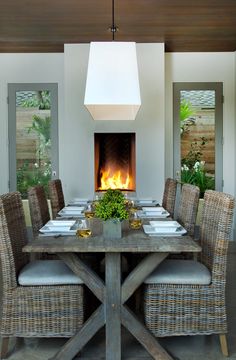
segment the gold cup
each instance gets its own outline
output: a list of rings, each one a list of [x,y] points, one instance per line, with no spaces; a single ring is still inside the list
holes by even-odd
[[[94,210],[91,204],[89,204],[87,208],[84,212],[86,218],[89,219],[93,218],[95,214]]]
[[[81,220],[81,221],[78,226],[78,228],[76,232],[76,235],[79,237],[86,238],[90,236],[91,236],[92,232],[89,226],[89,224],[87,220],[85,219],[86,220]]]
[[[129,220],[129,224],[131,228],[136,230],[141,228],[142,224],[142,220],[138,215],[136,212],[133,212],[130,217]]]
[[[86,238],[90,236],[91,236],[92,232],[91,233],[91,229],[81,229],[79,228],[76,233],[77,236],[79,237]]]
[[[84,215],[85,213],[85,217],[89,219],[94,217],[95,213],[94,211],[90,210],[85,210]]]

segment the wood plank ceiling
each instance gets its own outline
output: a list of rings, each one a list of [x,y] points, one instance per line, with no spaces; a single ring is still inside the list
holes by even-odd
[[[115,10],[115,24],[120,29],[115,35],[115,41],[156,42],[165,42],[165,52],[210,51],[236,51],[236,0],[114,0]],[[88,43],[92,41],[112,41],[112,33],[108,30],[112,23],[112,0],[6,0],[0,0],[0,52],[63,52],[65,43]]]

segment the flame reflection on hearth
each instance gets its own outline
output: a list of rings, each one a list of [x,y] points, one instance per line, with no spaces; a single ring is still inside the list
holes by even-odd
[[[98,190],[117,189],[124,189],[128,190],[133,187],[132,186],[132,180],[127,172],[125,172],[121,170],[116,170],[114,171],[110,168],[106,169],[102,169],[100,173],[101,173],[101,185]]]

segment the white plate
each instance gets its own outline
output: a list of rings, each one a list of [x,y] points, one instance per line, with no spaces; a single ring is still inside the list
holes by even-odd
[[[72,228],[76,221],[75,220],[71,221],[57,220],[51,220],[45,224],[39,231],[43,233],[56,232],[56,233],[69,232],[73,229]],[[75,233],[75,230],[74,231]]]
[[[82,212],[85,208],[85,206],[67,206],[62,209],[64,212],[70,212],[74,211],[78,212],[78,211]]]
[[[181,226],[177,221],[151,221],[149,222],[152,227],[161,228],[167,229],[166,228],[176,229]]]
[[[74,220],[52,220],[48,221],[45,225],[50,226],[72,226],[74,225],[76,221]]]
[[[46,225],[44,226],[40,229],[41,235],[42,236],[46,236],[44,235],[50,236],[71,235],[75,235],[77,230],[71,229],[67,231],[57,231],[49,229],[48,228]]]
[[[58,214],[59,215],[62,217],[66,218],[67,217],[84,217],[84,213],[81,211],[77,211],[79,210],[73,211],[73,210],[71,211],[62,209],[62,210],[59,211]]]
[[[149,212],[151,211],[146,212],[142,211],[138,211],[138,213],[139,217],[144,218],[165,218],[169,216],[170,215],[167,211],[161,212],[163,213],[155,212]]]
[[[168,229],[170,231],[160,231],[156,228],[151,226],[152,225],[143,225],[144,232],[148,235],[151,236],[181,236],[187,233],[187,232],[182,226],[178,227],[174,232],[172,228]]]
[[[142,210],[145,212],[153,212],[162,213],[166,211],[163,207],[142,207]]]
[[[144,205],[154,207],[158,205],[158,201],[157,200],[145,199],[140,199],[136,201],[136,204],[140,206],[146,206]]]
[[[73,206],[81,204],[81,205],[84,204],[82,205],[87,205],[87,204],[89,201],[89,199],[81,198],[76,198],[72,199],[69,203],[69,205]]]

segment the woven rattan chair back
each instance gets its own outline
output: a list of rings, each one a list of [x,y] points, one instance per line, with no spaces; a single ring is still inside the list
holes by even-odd
[[[5,194],[0,196],[0,260],[2,274],[3,290],[1,299],[2,313],[0,325],[0,334],[2,339],[0,349],[0,358],[4,360],[7,356],[9,337],[70,337],[74,335],[82,325],[84,316],[83,285],[64,284],[52,285],[35,285],[23,286],[18,284],[17,279],[19,272],[24,266],[29,264],[29,254],[22,252],[22,248],[27,242],[27,235],[26,226],[21,197],[19,192]]]
[[[0,196],[0,252],[2,272],[3,290],[5,291],[13,289],[17,286],[17,275],[19,271],[29,260],[29,255],[22,252],[22,248],[28,241],[21,196],[19,192],[14,192],[6,194]]]
[[[179,205],[177,214],[177,218],[176,220],[187,230],[189,235],[194,236],[195,226],[197,214],[199,199],[200,191],[198,187],[193,185],[187,184],[183,184],[181,194],[180,204]]]
[[[200,230],[200,241],[202,248],[202,252],[200,255],[201,262],[205,264],[211,273],[211,280],[210,284],[162,283],[145,284],[144,291],[144,311],[146,324],[150,331],[157,337],[183,335],[202,335],[219,334],[222,352],[226,357],[228,353],[226,337],[227,329],[227,323],[225,299],[225,293],[226,271],[228,242],[230,238],[233,216],[234,200],[232,196],[224,193],[210,190],[205,192],[202,218],[202,222]]]
[[[57,214],[65,205],[64,197],[61,180],[59,179],[55,179],[57,180],[51,180],[48,185],[49,185],[49,197],[51,202],[52,216],[54,220],[57,216]]]
[[[228,243],[231,236],[231,229],[233,216],[234,200],[232,196],[224,193],[209,190],[205,192],[202,219],[202,223],[200,229],[200,242],[202,247],[202,251],[200,255],[200,260],[212,271],[212,283],[225,283],[226,275],[226,267]]]
[[[171,217],[173,218],[174,214],[175,204],[176,197],[177,181],[173,179],[169,178],[167,178],[165,182],[165,186],[163,196],[162,202],[162,206],[169,212]]]
[[[50,220],[50,216],[45,192],[43,186],[39,185],[32,187],[28,190],[28,198],[30,213],[32,226],[33,234],[34,237],[38,235],[38,232],[40,228],[44,225]]]

